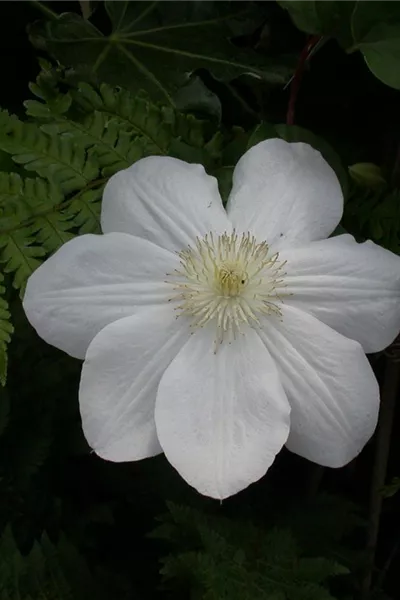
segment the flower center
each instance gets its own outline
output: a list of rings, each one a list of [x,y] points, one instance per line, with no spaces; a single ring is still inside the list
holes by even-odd
[[[217,266],[217,279],[216,284],[222,296],[238,296],[246,283],[247,283],[248,277],[247,273],[244,269],[242,264],[238,261],[232,262],[222,262],[221,266]]]
[[[282,290],[284,286],[284,262],[280,262],[278,253],[272,254],[266,242],[257,243],[256,239],[248,233],[239,236],[234,230],[231,234],[226,233],[216,236],[211,233],[202,238],[197,238],[195,247],[189,247],[178,253],[181,267],[168,275],[170,283],[174,286],[175,296],[170,300],[179,300],[177,310],[193,319],[192,327],[201,327],[210,322],[214,322],[216,327],[216,345],[227,337],[231,342],[245,325],[256,326],[260,324],[259,316],[273,314],[281,316]]]

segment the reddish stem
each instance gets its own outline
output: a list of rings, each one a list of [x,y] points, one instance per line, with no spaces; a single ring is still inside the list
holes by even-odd
[[[294,125],[295,107],[297,98],[304,72],[306,64],[312,50],[322,37],[315,35],[310,38],[301,53],[299,59],[293,79],[291,84],[289,101],[286,121],[287,125]]]

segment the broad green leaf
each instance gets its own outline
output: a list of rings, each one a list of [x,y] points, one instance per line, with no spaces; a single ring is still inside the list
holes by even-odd
[[[317,2],[313,0],[277,0],[280,6],[288,11],[293,22],[297,28],[310,34],[318,34],[322,32],[323,25],[317,11]]]
[[[278,0],[279,5],[288,11],[293,22],[299,29],[307,33],[312,34],[328,35],[336,37],[345,44],[351,44],[350,27],[350,23],[351,15],[355,5],[355,1],[325,0]]]
[[[246,150],[250,149],[252,147],[262,141],[273,138],[279,137],[277,133],[276,129],[274,125],[269,123],[261,123],[255,127],[252,132],[248,140]]]
[[[221,119],[221,114],[222,110],[220,100],[217,95],[210,91],[198,76],[193,76],[188,83],[181,88],[175,95],[175,104],[177,109],[181,111],[187,111],[197,115],[198,117],[211,118],[219,123]]]
[[[365,61],[374,75],[384,83],[396,89],[400,89],[400,2],[358,2],[353,14],[352,25],[354,44],[353,49],[359,49],[363,53]]]
[[[133,90],[146,89],[153,95],[172,102],[175,91],[188,81],[189,76],[197,69],[209,69],[217,79],[230,80],[246,72],[269,82],[283,84],[291,73],[291,66],[283,64],[278,58],[272,62],[252,51],[244,50],[234,45],[231,40],[236,35],[254,30],[253,7],[231,2],[146,2],[126,1],[105,1],[105,7],[111,22],[111,34],[105,35],[89,21],[74,13],[64,13],[54,20],[34,24],[30,29],[30,40],[42,50],[46,49],[63,64],[84,72],[96,80],[124,86]]]

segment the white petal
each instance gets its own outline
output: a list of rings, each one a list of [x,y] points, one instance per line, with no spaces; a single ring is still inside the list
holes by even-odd
[[[158,436],[167,458],[189,484],[205,495],[221,499],[236,493],[263,476],[287,439],[289,428],[289,406],[272,359],[255,332],[251,330],[231,344],[223,343],[214,355],[213,331],[207,329],[196,332],[170,365],[161,380],[157,396],[155,416]]]
[[[234,226],[241,231],[250,231],[260,241],[264,240],[276,249],[286,246],[297,246],[305,242],[327,237],[334,229],[340,220],[343,208],[343,196],[337,176],[318,151],[303,143],[291,144],[279,139],[271,139],[258,144],[245,153],[236,166],[233,177],[233,185],[227,206],[228,215]]]
[[[291,408],[291,428],[287,445],[288,449],[318,464],[331,467],[341,467],[353,459],[362,449],[374,432],[377,422],[379,403],[379,389],[374,375],[362,348],[357,342],[347,339],[313,317],[287,305],[283,311],[282,323],[275,317],[266,318],[260,336],[276,362]]]
[[[108,324],[121,318],[134,314],[138,305],[154,306],[167,302],[171,289],[165,282],[165,275],[176,267],[177,256],[144,240],[123,234],[117,233],[99,236],[91,235],[80,236],[67,243],[32,274],[28,281],[23,304],[28,319],[45,341],[78,358],[84,358],[88,346],[97,333]]]
[[[105,233],[113,231],[126,232],[149,240],[167,249],[179,251],[193,243],[197,236],[201,237],[212,230],[221,233],[230,227],[219,193],[216,179],[208,175],[201,165],[187,163],[174,158],[152,156],[140,160],[127,169],[119,172],[112,177],[105,187],[102,206],[102,228]]]
[[[141,308],[137,315],[125,318],[109,325],[100,332],[89,346],[83,367],[79,394],[80,406],[84,434],[89,444],[100,457],[117,462],[137,460],[162,452],[157,438],[154,420],[154,409],[158,384],[164,371],[190,335],[185,319],[176,319],[172,308],[168,306],[149,309]]]
[[[400,330],[400,258],[370,241],[360,244],[356,243],[351,235],[344,235],[313,243],[306,247],[293,250],[283,250],[280,254],[280,258],[287,261],[285,282],[287,286],[285,291],[293,294],[287,298],[287,303],[297,307],[313,315],[340,333],[357,341],[363,346],[365,352],[374,352],[382,350],[392,342]]]

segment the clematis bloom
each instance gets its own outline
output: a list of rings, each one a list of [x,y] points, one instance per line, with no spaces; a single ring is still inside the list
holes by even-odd
[[[326,239],[339,223],[343,208],[342,192],[335,173],[316,150],[307,145],[274,139],[253,146],[237,163],[226,211],[222,205],[217,183],[201,166],[166,157],[147,157],[113,176],[105,187],[101,218],[103,235],[83,235],[65,244],[29,278],[23,303],[27,316],[43,340],[84,361],[79,393],[83,429],[89,444],[99,456],[111,461],[132,461],[163,453],[186,481],[203,494],[217,498],[229,497],[264,475],[285,443],[289,450],[321,465],[338,468],[356,457],[376,428],[379,403],[378,385],[364,353],[383,350],[400,331],[400,258],[371,242],[359,244],[348,234]]]

